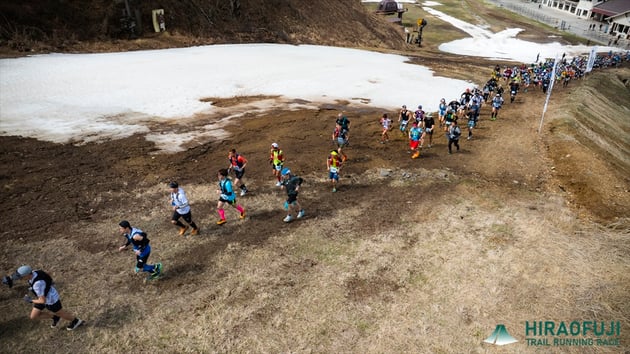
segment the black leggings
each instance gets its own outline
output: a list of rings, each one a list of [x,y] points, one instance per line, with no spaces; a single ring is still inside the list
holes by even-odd
[[[453,152],[452,151],[452,148],[451,148],[453,144],[456,146],[458,152],[460,148],[458,141],[458,139],[449,139],[448,146],[449,153]]]
[[[192,221],[192,216],[191,212],[189,212],[185,214],[180,214],[176,211],[174,211],[172,217],[172,219],[177,226],[184,227],[184,225],[178,219],[182,218],[192,227],[196,229],[197,228],[196,224]]]

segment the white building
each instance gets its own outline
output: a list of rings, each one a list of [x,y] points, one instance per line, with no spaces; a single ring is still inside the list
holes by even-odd
[[[597,5],[606,1],[604,0],[542,0],[541,5],[553,8],[573,14],[579,17],[590,18],[592,17],[592,9]]]
[[[575,13],[577,16],[587,18],[587,19],[592,17],[592,11],[593,7],[594,7],[606,1],[604,0],[579,0],[578,5],[577,3],[576,13]]]
[[[594,20],[606,24],[605,31],[620,38],[630,39],[630,0],[539,0],[542,6],[545,6],[570,13],[578,17]]]

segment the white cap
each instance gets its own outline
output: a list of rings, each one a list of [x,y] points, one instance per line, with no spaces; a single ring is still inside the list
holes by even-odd
[[[18,279],[22,278],[32,273],[32,269],[30,266],[26,265],[21,265],[17,270],[15,274],[15,278]]]
[[[274,148],[278,148],[280,146],[275,142],[270,145]]]

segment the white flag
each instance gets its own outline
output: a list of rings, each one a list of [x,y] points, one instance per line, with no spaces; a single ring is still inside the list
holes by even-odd
[[[553,89],[554,83],[556,79],[556,73],[558,62],[558,57],[556,56],[551,74],[550,75],[550,80],[549,87],[548,87],[546,100],[544,104],[541,120],[538,132],[540,133],[542,129],[543,122],[544,116],[546,112],[552,89]]]
[[[585,68],[585,73],[592,71],[595,59],[596,59],[596,46],[595,46],[591,49],[590,54],[587,63],[586,70]]]

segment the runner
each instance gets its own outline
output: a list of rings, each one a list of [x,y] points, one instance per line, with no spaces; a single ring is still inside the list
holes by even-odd
[[[386,141],[389,141],[389,137],[388,132],[391,129],[392,125],[392,120],[388,117],[387,113],[384,113],[382,117],[380,119],[380,124],[382,128],[381,139],[381,144],[385,144]]]
[[[475,124],[475,126],[478,122],[479,115],[481,108],[483,104],[483,98],[481,94],[477,89],[470,100],[469,108],[471,112],[472,110],[472,117]]]
[[[288,211],[287,216],[282,220],[287,223],[293,221],[292,211],[296,211],[297,213],[296,217],[299,219],[305,216],[305,212],[300,205],[297,199],[300,187],[303,182],[302,178],[291,173],[290,169],[285,167],[281,172],[283,179],[282,188],[285,188],[287,193],[287,199],[285,202],[285,207]]]
[[[491,120],[494,121],[497,119],[498,113],[501,108],[504,101],[502,97],[501,98],[501,94],[497,93],[495,97],[492,100],[492,107]]]
[[[131,243],[133,252],[136,256],[136,260],[135,273],[142,271],[150,274],[146,279],[156,279],[161,275],[163,267],[162,268],[162,263],[157,263],[153,265],[148,264],[147,262],[151,252],[150,241],[147,237],[146,233],[139,229],[133,228],[127,220],[122,220],[119,224],[120,232],[126,238],[126,243],[118,248],[119,252],[124,251]]]
[[[457,121],[453,121],[447,133],[448,145],[448,153],[450,154],[452,153],[451,146],[453,143],[456,147],[458,152],[460,150],[459,141],[459,139],[461,135],[461,131],[458,125],[457,126]]]
[[[278,144],[274,142],[271,144],[271,148],[269,161],[272,166],[273,173],[277,180],[276,186],[281,186],[282,182],[281,172],[284,162],[283,151],[280,149]]]
[[[453,122],[457,120],[456,112],[449,108],[445,116],[444,129],[445,132],[448,132],[452,123]]]
[[[440,101],[438,108],[438,113],[439,127],[442,128],[444,124],[445,115],[447,110],[448,106],[446,103],[444,98],[443,97]]]
[[[344,115],[345,114],[339,113],[337,118],[336,120],[336,124],[339,124],[344,131],[345,131],[348,136],[349,133],[349,127],[350,123],[349,119]]]
[[[337,123],[332,135],[333,145],[337,145],[337,152],[342,156],[342,160],[345,161],[347,160],[347,155],[343,152],[343,148],[347,145],[347,131],[343,129],[343,126]]]
[[[435,126],[434,118],[433,117],[432,113],[428,112],[425,116],[425,118],[423,124],[424,131],[425,135],[425,137],[428,136],[428,148],[432,148],[432,139]]]
[[[411,117],[411,112],[407,109],[406,105],[403,105],[398,117],[399,129],[401,133],[401,136],[405,136],[407,132],[406,133],[408,123]]]
[[[419,127],[422,127],[422,123],[424,119],[425,112],[422,108],[422,105],[419,105],[417,109],[414,113],[414,115],[415,121]]]
[[[343,161],[336,150],[332,150],[329,155],[326,163],[327,165],[328,177],[332,185],[332,191],[333,193],[337,191],[337,186],[339,179],[339,173],[343,165]]]
[[[473,94],[472,93],[470,89],[471,88],[466,88],[466,89],[460,96],[460,101],[459,101],[461,105],[468,105]]]
[[[420,155],[419,144],[421,148],[423,142],[424,134],[422,128],[418,126],[418,123],[414,122],[410,130],[408,135],[410,140],[409,144],[410,150],[413,154],[411,156],[412,160],[418,158]]]
[[[230,162],[228,169],[228,173],[230,170],[234,171],[235,176],[234,185],[241,189],[240,196],[244,196],[248,191],[246,186],[242,179],[245,172],[245,168],[247,164],[247,159],[243,156],[237,153],[235,149],[231,149],[228,154],[228,158]]]
[[[41,270],[33,270],[29,265],[21,265],[13,275],[4,277],[3,282],[6,282],[11,288],[13,284],[13,280],[26,279],[28,282],[29,288],[36,298],[32,298],[28,295],[24,295],[24,300],[33,305],[29,318],[32,320],[43,319],[52,319],[51,328],[56,328],[61,318],[70,322],[66,327],[67,331],[72,331],[85,323],[85,322],[63,308],[58,291],[55,287],[53,280],[48,274]],[[43,312],[47,309],[49,312]]]
[[[509,85],[510,91],[510,103],[513,103],[517,94],[519,90],[520,84],[518,80],[512,80]]]
[[[182,218],[192,227],[191,235],[197,235],[199,231],[197,226],[192,219],[191,209],[186,195],[183,188],[179,187],[178,182],[169,182],[170,196],[170,202],[173,212],[171,220],[171,223],[178,227],[180,236],[184,236],[189,227],[184,225],[179,219]]]
[[[448,113],[449,109],[454,113],[455,112],[460,108],[461,104],[458,100],[453,100],[449,102],[448,105],[446,112]]]
[[[217,175],[219,182],[219,188],[216,193],[219,194],[219,200],[217,204],[217,211],[220,217],[221,218],[217,221],[217,225],[222,225],[226,223],[225,212],[224,207],[226,204],[231,206],[236,209],[239,213],[239,218],[244,220],[245,216],[245,212],[244,208],[240,205],[236,203],[236,193],[234,193],[232,183],[228,177],[228,173],[227,169],[220,169]]]
[[[467,121],[468,131],[468,135],[467,140],[471,140],[473,135],[473,129],[475,128],[477,121],[475,117],[475,112],[471,109],[468,113],[467,117],[468,123]]]

